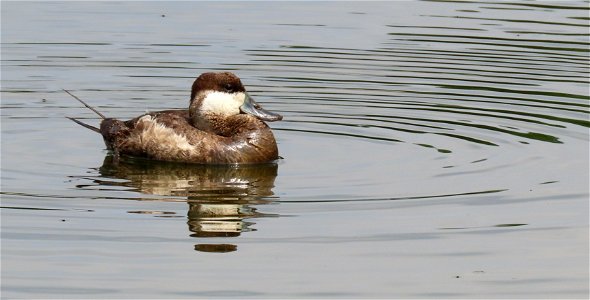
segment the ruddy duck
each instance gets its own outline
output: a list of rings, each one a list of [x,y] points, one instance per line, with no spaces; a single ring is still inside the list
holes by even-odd
[[[67,91],[71,95],[103,118],[99,128],[83,123],[73,118],[70,119],[83,126],[99,133],[103,136],[107,149],[112,150],[116,157],[120,155],[127,155],[157,160],[207,164],[242,164],[271,162],[279,158],[277,145],[271,130],[264,121],[277,121],[282,119],[281,115],[265,110],[251,98],[237,76],[229,72],[203,73],[193,82],[188,110],[170,110],[148,113],[127,121],[123,121],[106,117]]]

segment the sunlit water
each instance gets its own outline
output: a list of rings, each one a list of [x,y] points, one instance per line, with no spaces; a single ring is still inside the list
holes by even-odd
[[[588,2],[386,2],[382,3],[186,2],[64,2],[22,3],[2,1],[2,296],[8,298],[36,298],[355,297],[475,298],[480,297],[588,297],[588,266],[589,33]],[[144,112],[187,107],[190,84],[199,73],[212,70],[231,70],[240,76],[250,93],[266,108],[283,114],[284,121],[272,124],[282,158],[278,163],[251,167],[211,167],[126,160],[114,165],[99,136],[65,119],[71,115],[97,125],[100,119],[61,90],[68,89],[110,117],[128,119]]]

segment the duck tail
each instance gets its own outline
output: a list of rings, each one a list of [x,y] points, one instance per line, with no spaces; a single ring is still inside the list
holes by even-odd
[[[96,127],[82,122],[74,118],[70,117],[65,117],[67,118],[82,126],[98,133],[101,133],[99,128]]]
[[[106,119],[106,117],[101,113],[83,101],[79,98],[68,91],[64,89],[61,89],[71,96],[77,100],[85,106],[101,117],[102,119]]]
[[[101,113],[83,101],[79,98],[68,91],[64,89],[62,90],[77,100],[85,106],[101,117],[103,120],[107,118]],[[99,128],[96,127],[82,122],[74,118],[70,117],[65,117],[67,118],[82,126],[98,133],[101,133]]]

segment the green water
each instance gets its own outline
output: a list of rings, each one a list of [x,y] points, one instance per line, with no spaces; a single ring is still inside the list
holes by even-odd
[[[2,2],[1,181],[2,298],[534,298],[587,298],[589,294],[588,222],[589,168],[589,33],[588,2],[221,2]],[[64,117],[77,117],[96,126],[100,119],[62,91],[67,88],[109,117],[128,119],[149,111],[187,107],[191,82],[202,72],[227,69],[239,75],[249,92],[267,109],[281,113],[285,120],[271,124],[283,159],[274,164],[251,167],[209,167],[126,160],[114,166],[99,136]]]

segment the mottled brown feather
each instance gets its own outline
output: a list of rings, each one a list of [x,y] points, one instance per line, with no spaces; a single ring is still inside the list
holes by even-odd
[[[250,115],[242,114],[230,117],[218,122],[220,134],[202,131],[191,125],[188,110],[172,110],[147,114],[125,122],[113,119],[105,119],[101,125],[101,131],[108,149],[116,150],[121,154],[143,157],[160,160],[209,164],[240,164],[269,162],[278,159],[278,150],[272,130],[263,122]],[[152,144],[143,141],[140,137],[145,128],[140,120],[146,116],[151,116],[153,120],[181,136],[185,137],[189,144],[195,147],[196,151],[181,151],[170,149],[170,145]]]
[[[100,131],[108,148],[119,154],[143,157],[156,160],[211,164],[241,164],[270,162],[279,158],[277,145],[271,129],[262,121],[251,115],[243,114],[228,116],[217,115],[212,113],[201,112],[199,108],[204,97],[211,91],[220,91],[228,93],[246,92],[238,76],[228,72],[220,73],[203,73],[193,82],[189,109],[181,110],[169,110],[146,114],[125,122],[110,118],[103,120],[100,127]]]

